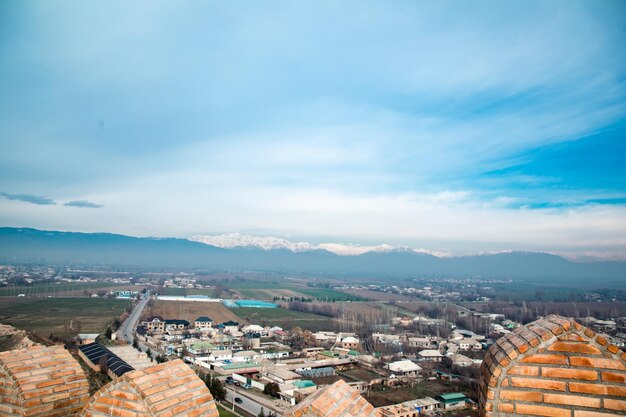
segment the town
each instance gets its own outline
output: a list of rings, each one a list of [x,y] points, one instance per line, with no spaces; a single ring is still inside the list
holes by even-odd
[[[615,346],[623,347],[626,340],[626,319],[623,303],[595,301],[593,305],[570,303],[544,303],[524,311],[512,302],[488,302],[480,297],[470,301],[460,300],[458,291],[446,293],[447,280],[440,283],[425,282],[419,287],[382,286],[378,284],[353,284],[325,279],[303,280],[296,277],[280,278],[289,284],[279,287],[274,276],[245,275],[218,280],[193,273],[147,273],[51,267],[17,267],[6,265],[1,267],[5,303],[15,312],[27,301],[31,303],[54,303],[58,300],[84,299],[86,303],[125,303],[121,313],[95,328],[84,318],[73,318],[76,325],[57,334],[50,327],[31,336],[37,340],[63,342],[98,378],[93,379],[98,387],[129,372],[149,368],[155,364],[181,359],[206,382],[222,413],[233,412],[245,416],[284,415],[321,389],[337,383],[345,383],[386,416],[411,416],[425,413],[450,416],[476,415],[480,368],[488,349],[501,338],[528,322],[552,313],[576,313],[579,321],[600,334]],[[466,287],[492,286],[498,282],[471,281]],[[7,314],[2,322],[18,324]],[[265,299],[245,298],[255,294]]]

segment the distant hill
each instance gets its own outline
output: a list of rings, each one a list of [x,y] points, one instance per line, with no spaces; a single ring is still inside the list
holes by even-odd
[[[220,248],[186,239],[170,238],[141,238],[105,233],[83,233],[48,231],[26,228],[6,228],[0,228],[0,261],[15,263],[103,264],[136,266],[158,268],[204,269],[238,271],[250,270],[272,272],[385,278],[406,277],[469,277],[526,279],[548,283],[567,283],[584,282],[591,285],[626,286],[626,262],[573,262],[558,256],[544,253],[520,252],[453,257],[439,257],[429,254],[406,250],[373,251],[353,256],[343,256],[321,249],[314,248],[297,252],[284,248],[266,249],[251,247]]]

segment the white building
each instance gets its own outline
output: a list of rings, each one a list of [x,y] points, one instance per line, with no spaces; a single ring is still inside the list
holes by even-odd
[[[474,364],[474,361],[470,358],[464,355],[460,354],[457,353],[452,356],[452,360],[454,365],[461,367],[466,367],[470,366]]]
[[[392,372],[397,376],[409,376],[413,377],[418,375],[418,374],[422,369],[420,366],[409,360],[402,360],[389,363],[387,367]]]
[[[422,360],[426,361],[439,362],[441,362],[442,361],[444,356],[437,350],[429,349],[425,350],[423,350],[417,353]]]

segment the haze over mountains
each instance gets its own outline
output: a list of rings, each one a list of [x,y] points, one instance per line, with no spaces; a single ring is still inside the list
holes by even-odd
[[[16,263],[63,263],[124,265],[151,268],[168,268],[240,271],[252,270],[259,271],[349,277],[353,276],[382,278],[455,277],[518,278],[538,281],[571,283],[578,281],[593,285],[623,286],[626,270],[626,262],[573,262],[559,256],[543,253],[519,252],[453,257],[441,257],[409,250],[372,251],[352,256],[344,256],[313,246],[308,250],[293,251],[283,247],[260,248],[253,245],[238,247],[222,248],[187,239],[171,238],[142,238],[106,233],[78,233],[7,227],[0,229],[0,261]]]

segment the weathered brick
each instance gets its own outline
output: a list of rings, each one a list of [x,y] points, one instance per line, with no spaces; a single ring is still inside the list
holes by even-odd
[[[542,402],[543,394],[542,392],[534,391],[507,390],[501,390],[499,395],[500,400],[516,400],[534,402]]]
[[[612,372],[602,372],[602,381],[611,382],[626,383],[626,373]]]
[[[588,340],[584,338],[577,334],[573,333],[569,333],[561,336],[559,336],[558,340],[565,341],[588,342],[586,341]]]
[[[613,345],[608,345],[607,349],[608,349],[610,353],[617,354],[621,351],[620,350],[617,346]]]
[[[617,417],[616,413],[606,412],[591,411],[583,410],[575,410],[574,413],[574,417]]]
[[[560,341],[551,345],[548,349],[549,351],[566,352],[574,353],[593,354],[599,355],[601,352],[598,348],[590,344],[585,343],[564,341]]]
[[[550,354],[533,354],[535,355],[528,356],[520,360],[525,363],[551,364],[566,365],[568,361],[568,357],[564,355]]]
[[[509,375],[519,375],[534,376],[538,376],[539,374],[539,367],[535,366],[525,366],[517,365],[512,367],[508,370]]]
[[[597,368],[616,370],[626,370],[626,367],[623,362],[615,359],[604,358],[588,357],[583,356],[579,357],[572,356],[570,359],[570,365],[575,366]]]
[[[599,408],[601,405],[601,399],[596,397],[586,397],[578,395],[569,395],[546,393],[543,400],[546,403],[587,407],[594,408]]]
[[[522,404],[518,403],[516,406],[516,412],[520,414],[529,414],[534,416],[555,417],[571,417],[571,410],[566,409],[529,404]]]
[[[511,385],[515,387],[532,388],[547,390],[551,390],[564,391],[566,387],[566,383],[562,381],[549,380],[533,378],[511,377],[510,380]]]
[[[606,346],[608,342],[607,341],[605,338],[599,335],[598,335],[595,340],[598,344],[602,346]]]
[[[556,378],[562,378],[582,380],[591,381],[598,379],[598,372],[594,370],[573,369],[569,368],[555,368],[543,367],[541,372],[543,377]]]
[[[601,384],[579,383],[575,382],[569,382],[569,390],[572,392],[600,395],[608,395],[626,397],[626,386],[622,386]]]
[[[620,400],[608,398],[606,398],[602,401],[604,401],[604,407],[607,409],[621,411],[626,411],[626,400]]]

